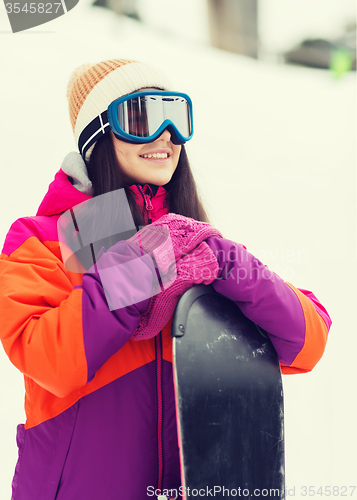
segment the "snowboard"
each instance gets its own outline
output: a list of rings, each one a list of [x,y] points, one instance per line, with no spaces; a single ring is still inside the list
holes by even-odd
[[[236,304],[215,291],[212,286],[199,285],[191,288],[183,294],[176,307],[172,325],[174,382],[175,386],[183,497],[215,498],[240,497],[255,499],[259,497],[284,499],[284,427],[283,392],[280,368],[276,352],[266,333],[251,321],[245,317]]]

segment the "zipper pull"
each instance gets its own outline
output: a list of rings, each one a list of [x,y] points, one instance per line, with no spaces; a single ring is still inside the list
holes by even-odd
[[[152,223],[151,212],[153,210],[153,206],[151,202],[151,196],[147,194],[144,194],[145,204],[146,209],[148,213],[148,224],[150,224]]]
[[[151,204],[151,199],[150,195],[146,194],[144,194],[145,202],[145,206],[148,211],[152,211],[153,209],[152,202]]]
[[[151,212],[153,210],[153,206],[151,202],[152,195],[152,191],[149,185],[145,185],[144,187],[138,185],[138,189],[140,192],[143,198],[145,206],[145,208],[147,211],[147,223],[150,224],[152,223]],[[150,192],[148,194],[147,190],[148,191]]]

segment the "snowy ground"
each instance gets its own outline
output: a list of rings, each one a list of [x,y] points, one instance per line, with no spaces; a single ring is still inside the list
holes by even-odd
[[[191,162],[212,222],[229,238],[244,244],[282,277],[299,287],[313,290],[332,315],[333,325],[325,356],[311,374],[284,377],[286,428],[286,463],[288,492],[296,497],[305,496],[303,486],[337,486],[336,496],[350,496],[351,490],[341,488],[356,485],[355,462],[356,445],[355,354],[357,348],[354,312],[356,307],[356,170],[355,76],[349,74],[337,82],[328,72],[260,63],[206,47],[203,43],[168,34],[168,30],[145,28],[132,21],[120,19],[106,10],[89,8],[83,0],[66,16],[27,32],[12,35],[4,12],[0,10],[1,114],[1,198],[0,239],[3,240],[10,225],[18,217],[34,214],[50,182],[67,152],[75,149],[66,108],[65,88],[71,71],[79,64],[114,57],[137,58],[164,68],[176,88],[190,93],[194,103],[195,137],[188,146]],[[15,431],[17,423],[24,421],[22,377],[0,350],[0,500],[9,499],[11,480],[16,459]]]

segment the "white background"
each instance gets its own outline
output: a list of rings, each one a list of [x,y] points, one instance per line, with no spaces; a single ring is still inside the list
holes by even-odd
[[[338,80],[326,71],[262,63],[209,48],[204,1],[141,0],[140,5],[146,27],[127,19],[122,19],[104,9],[88,7],[85,0],[81,1],[67,16],[22,33],[12,34],[2,3],[0,7],[1,212],[0,235],[2,242],[12,222],[19,217],[34,214],[64,156],[75,147],[68,117],[65,91],[70,72],[80,64],[113,57],[138,59],[158,66],[169,76],[175,89],[189,92],[194,102],[195,135],[188,147],[191,163],[212,223],[228,238],[243,243],[272,269],[296,286],[313,291],[329,311],[334,323],[324,357],[310,374],[284,377],[287,489],[297,497],[303,496],[302,486],[339,486],[356,486],[356,393],[355,354],[357,350],[355,313],[356,307],[356,169],[355,75],[349,74]],[[354,3],[346,0],[299,0],[266,0],[261,2],[259,20],[262,46],[266,54],[276,54],[289,48],[305,36],[337,37],[354,14]],[[15,440],[16,424],[24,421],[22,377],[0,350],[0,500],[10,499],[11,480],[17,456]]]

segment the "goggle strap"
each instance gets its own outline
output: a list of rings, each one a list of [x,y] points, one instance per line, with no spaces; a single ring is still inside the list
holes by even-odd
[[[83,130],[80,135],[78,142],[79,150],[83,158],[85,157],[85,154],[92,144],[99,140],[100,137],[109,131],[109,124],[107,114],[107,110],[106,110],[92,120]]]

